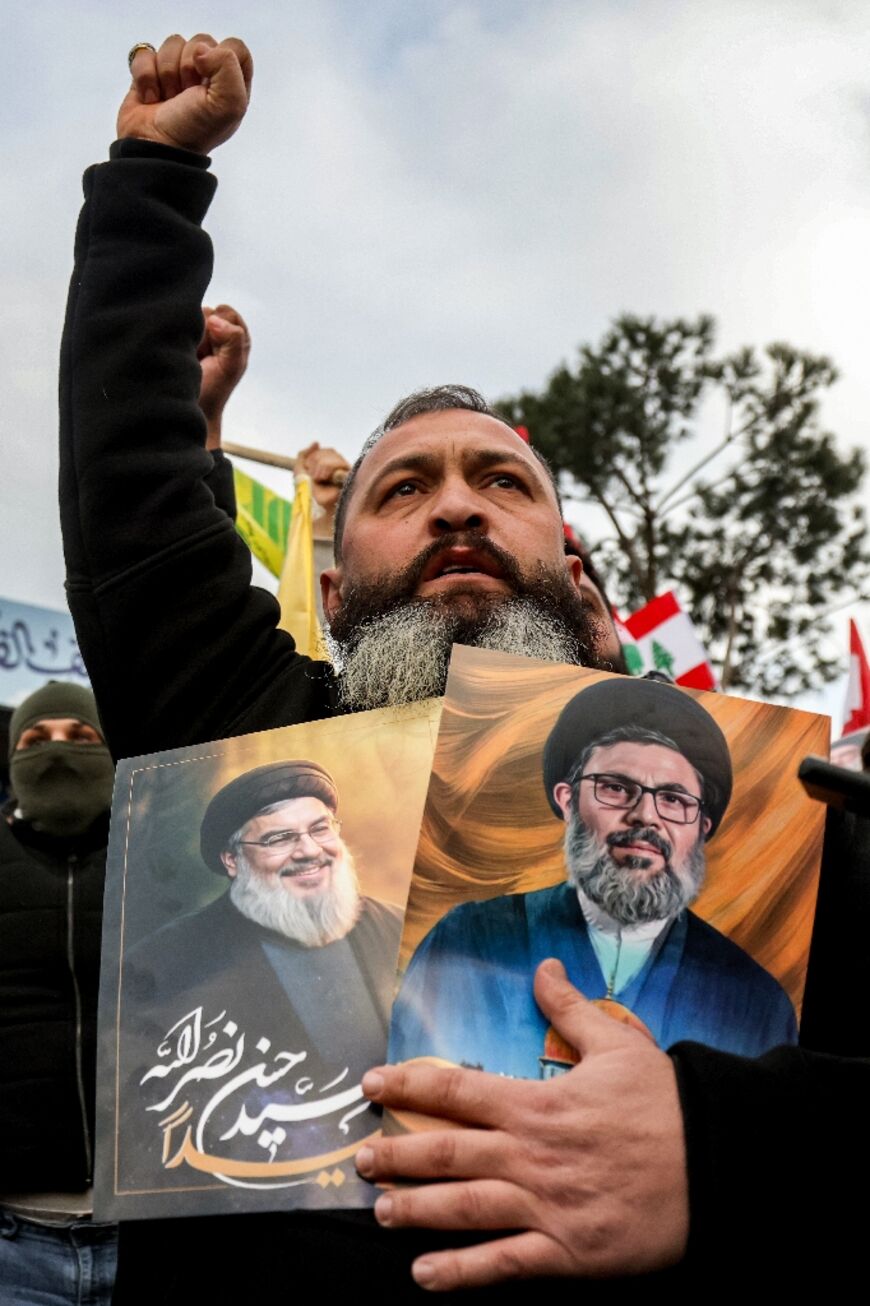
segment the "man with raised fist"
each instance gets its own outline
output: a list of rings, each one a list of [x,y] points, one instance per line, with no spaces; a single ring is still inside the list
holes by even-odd
[[[117,756],[129,756],[439,692],[453,640],[601,666],[599,626],[579,591],[580,559],[566,557],[557,488],[545,464],[471,389],[444,386],[403,401],[368,441],[345,486],[336,518],[336,564],[323,575],[324,602],[341,669],[300,656],[278,624],[276,600],[250,585],[250,556],[204,482],[212,466],[198,402],[203,299],[211,272],[211,245],[200,226],[214,191],[207,154],[236,132],[251,94],[252,60],[242,41],[200,35],[131,51],[132,86],[122,102],[110,161],[88,170],[62,354],[62,510],[70,602],[110,745]],[[412,1301],[421,1291],[495,1286],[498,1303],[537,1298],[542,1288],[516,1281],[527,1277],[612,1276],[659,1270],[669,1287],[732,1261],[741,1273],[753,1255],[778,1274],[786,1236],[811,1247],[800,1193],[830,1180],[826,1147],[796,1145],[808,1110],[847,1120],[859,1091],[847,1075],[829,1077],[807,1102],[817,1070],[795,1066],[794,1049],[754,1063],[685,1044],[667,1054],[593,1010],[551,962],[538,971],[535,992],[543,1013],[583,1058],[575,1070],[545,1085],[429,1067],[377,1071],[366,1080],[369,1097],[386,1105],[447,1116],[469,1127],[382,1141],[358,1160],[366,1178],[448,1178],[453,1182],[396,1190],[379,1198],[376,1224],[368,1213],[268,1215],[142,1223],[123,1230],[117,1302],[233,1302],[313,1291],[330,1301],[367,1285],[385,1301]],[[694,1206],[689,1240],[687,1158]],[[548,1289],[576,1300],[576,1284]],[[615,1286],[588,1283],[583,1292],[613,1291]]]

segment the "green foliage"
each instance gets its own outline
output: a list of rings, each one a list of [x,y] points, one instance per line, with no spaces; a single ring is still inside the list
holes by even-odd
[[[783,344],[770,345],[760,354],[748,346],[727,357],[715,357],[715,325],[711,317],[666,322],[626,315],[617,320],[597,347],[582,346],[576,368],[560,367],[540,394],[525,392],[496,406],[508,421],[528,427],[534,444],[561,473],[566,493],[600,505],[613,531],[595,550],[624,608],[635,609],[673,582],[717,666],[723,686],[785,697],[833,678],[842,668],[822,652],[820,637],[830,631],[823,612],[866,585],[870,574],[863,510],[856,501],[865,470],[861,452],[839,453],[832,436],[819,427],[819,395],[837,379],[833,363]],[[725,431],[693,459],[690,445],[716,400],[725,410]]]

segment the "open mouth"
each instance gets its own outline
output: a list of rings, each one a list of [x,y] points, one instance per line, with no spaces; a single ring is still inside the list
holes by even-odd
[[[453,577],[480,576],[505,581],[504,571],[496,558],[492,557],[485,551],[467,547],[454,546],[437,553],[428,563],[420,579],[420,585]]]

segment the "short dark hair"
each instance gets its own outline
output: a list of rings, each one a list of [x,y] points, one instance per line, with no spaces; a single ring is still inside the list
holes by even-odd
[[[479,392],[463,384],[446,384],[417,391],[401,399],[366,440],[359,455],[352,466],[343,485],[336,509],[334,529],[334,552],[336,561],[340,562],[347,511],[359,469],[367,456],[384,435],[416,417],[424,414],[459,409],[479,413],[497,420],[515,433],[515,428],[490,406]],[[562,503],[555,475],[547,460],[530,445],[533,454],[543,468],[554,491],[561,515]]]

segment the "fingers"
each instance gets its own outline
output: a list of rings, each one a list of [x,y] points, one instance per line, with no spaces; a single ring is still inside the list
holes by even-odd
[[[154,51],[141,47],[135,54],[130,66],[131,75],[133,80],[133,88],[140,101],[145,104],[154,104],[161,98],[160,81],[157,69],[157,56]]]
[[[202,76],[197,65],[197,54],[205,49],[215,49],[218,43],[208,34],[200,33],[183,43],[178,53],[177,59],[178,79],[182,90],[201,84]]]
[[[383,1227],[415,1227],[448,1230],[496,1230],[528,1227],[533,1217],[533,1203],[527,1194],[518,1186],[499,1180],[480,1180],[461,1183],[443,1183],[408,1189],[396,1189],[379,1197],[375,1204],[375,1217]]]
[[[454,1129],[430,1130],[399,1136],[383,1137],[361,1149],[355,1158],[358,1172],[371,1182],[398,1177],[422,1179],[431,1178],[507,1178],[509,1168],[509,1148],[503,1135],[496,1131]]]
[[[205,330],[207,339],[207,345],[202,356],[206,356],[208,352],[220,355],[226,372],[234,373],[244,370],[250,350],[250,339],[244,322],[240,320],[236,322],[226,317],[218,310],[207,318]]]
[[[568,1274],[570,1270],[565,1254],[559,1244],[542,1233],[526,1232],[511,1237],[495,1240],[459,1250],[424,1254],[412,1264],[412,1275],[418,1286],[430,1291],[443,1291],[481,1287],[511,1279]]]
[[[214,308],[204,309],[202,310],[210,316],[214,315],[227,322],[233,324],[242,328],[246,335],[248,334],[248,329],[245,321],[241,314],[230,305],[221,303]]]
[[[214,310],[210,310],[206,320],[206,331],[216,346],[230,352],[247,354],[250,350],[250,334],[244,320],[238,311],[227,305],[219,305]]]
[[[154,57],[159,87],[159,99],[168,100],[179,94],[182,88],[179,67],[179,60],[185,45],[184,38],[176,34],[165,39]]]
[[[220,68],[233,72],[238,69],[236,88],[248,102],[253,73],[253,59],[247,47],[239,38],[231,37],[219,43],[209,34],[199,33],[187,40],[176,33],[165,39],[156,53],[144,47],[136,51],[131,64],[133,86],[140,101],[146,105],[172,99],[187,89],[202,84],[204,77],[214,76]],[[203,56],[218,48],[224,52],[209,64],[203,65]]]
[[[347,460],[334,450],[326,449],[317,452],[307,460],[308,471],[314,484],[333,485],[339,483],[336,479],[336,472],[346,472],[350,469]]]
[[[238,62],[249,99],[253,75],[253,61],[250,51],[243,41],[234,37],[224,39],[220,44],[232,50]]]
[[[534,982],[534,994],[539,1007],[555,1028],[582,1056],[624,1045],[626,1039],[633,1040],[640,1037],[637,1033],[620,1025],[597,1009],[568,981],[564,967],[558,959],[550,958],[538,967]]]
[[[407,1063],[396,1066],[383,1066],[367,1073],[361,1082],[367,1097],[386,1106],[487,1126],[505,1125],[508,1112],[506,1099],[511,1095],[522,1093],[528,1085],[507,1082],[503,1078],[483,1072],[455,1067],[444,1068]]]

